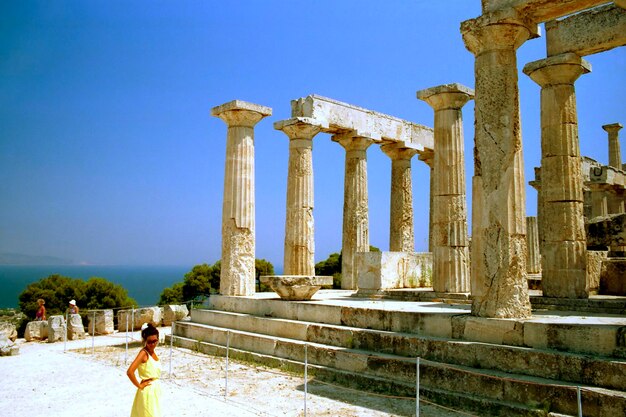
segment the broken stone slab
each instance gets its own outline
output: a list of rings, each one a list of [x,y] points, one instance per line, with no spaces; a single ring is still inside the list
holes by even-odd
[[[4,332],[0,332],[0,356],[14,356],[19,354],[19,346],[15,345],[14,341],[10,340]]]
[[[382,251],[384,252],[360,252],[355,255],[355,259],[358,281],[358,294],[367,294],[388,289],[432,287],[432,253],[398,252]]]
[[[315,293],[323,286],[333,285],[333,276],[318,276],[282,275],[280,276],[260,276],[260,282],[271,287],[283,300],[296,301],[305,301],[310,300]]]
[[[164,305],[163,310],[162,320],[163,326],[171,326],[172,322],[184,319],[189,313],[188,309],[186,305],[182,304],[183,305]]]
[[[603,217],[597,217],[589,221],[586,225],[587,246],[596,248],[597,247],[605,248],[611,246],[626,246],[626,213],[621,213],[619,214],[613,214]]]
[[[13,323],[7,322],[0,322],[0,333],[4,333],[7,337],[10,340],[14,342],[16,340],[17,336],[17,332],[16,327]]]
[[[26,341],[38,340],[42,340],[48,337],[48,321],[32,321],[27,324],[24,334],[24,337]]]
[[[611,295],[626,296],[626,258],[607,258],[602,261],[602,266],[601,268],[599,293],[603,295]]]
[[[133,310],[120,310],[118,313],[118,330],[121,332],[139,330],[144,323],[152,323],[156,326],[160,325],[161,321],[161,309],[158,307],[148,307],[146,308],[140,308]],[[128,328],[126,328],[127,320],[128,316]]]
[[[60,315],[53,316],[48,316],[48,342],[52,343],[59,341],[64,340],[66,329],[66,324],[64,316]]]
[[[72,340],[83,339],[85,338],[85,330],[82,322],[82,318],[80,314],[70,314],[68,318],[67,336],[68,340]]]
[[[94,314],[93,312],[88,315],[88,334],[94,334],[94,320],[95,322],[95,334],[99,335],[112,334],[114,331],[114,317],[113,310],[109,309],[105,310],[95,311],[95,321],[94,318]]]

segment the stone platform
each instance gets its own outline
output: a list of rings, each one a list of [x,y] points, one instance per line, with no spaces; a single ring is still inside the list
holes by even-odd
[[[175,338],[176,344],[215,354],[224,354],[228,338],[231,346],[230,357],[249,360],[284,369],[301,370],[304,359],[304,345],[308,347],[309,374],[319,379],[347,385],[359,389],[408,396],[415,395],[415,359],[420,356],[420,395],[429,400],[482,415],[539,416],[576,414],[576,386],[581,385],[584,416],[607,416],[626,415],[626,317],[618,315],[575,314],[571,312],[543,311],[528,319],[486,319],[469,316],[469,305],[429,301],[415,302],[355,298],[353,291],[321,290],[309,302],[282,301],[274,293],[261,293],[251,297],[213,296],[207,310],[192,310],[190,322],[177,322]]]

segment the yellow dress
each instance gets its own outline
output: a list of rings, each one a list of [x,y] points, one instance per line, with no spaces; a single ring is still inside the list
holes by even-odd
[[[147,379],[153,379],[150,385],[146,386],[143,390],[137,389],[131,412],[131,417],[161,417],[162,415],[159,401],[161,393],[161,389],[159,380],[161,372],[161,365],[160,361],[154,360],[150,354],[148,354],[148,360],[144,363],[139,364],[138,368],[139,377],[139,381]]]

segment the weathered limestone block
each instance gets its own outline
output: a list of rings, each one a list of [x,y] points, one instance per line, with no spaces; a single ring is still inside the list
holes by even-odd
[[[355,261],[357,270],[359,294],[367,294],[387,289],[428,287],[432,285],[432,253],[400,252],[388,252],[361,252],[356,254]]]
[[[64,316],[60,315],[53,316],[48,316],[48,341],[50,343],[64,340],[66,332],[66,324]]]
[[[88,334],[94,334],[94,324],[95,326],[95,335],[101,335],[112,334],[114,331],[114,314],[112,309],[96,311],[95,316],[95,324],[94,321],[94,314],[90,313],[88,316]]]
[[[164,326],[171,326],[172,322],[178,321],[184,319],[189,313],[187,306],[183,304],[179,305],[167,305],[163,307],[163,312],[162,321]]]
[[[5,322],[0,322],[0,333],[1,333],[5,334],[8,339],[14,342],[17,338],[17,332],[16,327],[13,323]]]
[[[583,204],[577,204],[573,205],[568,202],[552,202],[543,206],[543,213],[545,221],[543,224],[544,228],[544,241],[558,242],[563,241],[585,241],[585,232],[583,212]]]
[[[160,325],[161,321],[161,309],[158,307],[148,307],[146,308],[141,308],[133,310],[122,310],[118,311],[118,328],[119,332],[139,330],[144,323],[152,323],[156,326]],[[128,329],[126,326],[127,320],[128,318]]]
[[[313,295],[320,289],[322,285],[332,285],[333,276],[260,276],[261,283],[268,285],[284,300],[295,301],[305,301],[310,300]]]
[[[626,296],[626,258],[608,258],[602,261],[602,267],[601,272],[599,293],[605,295],[613,295]]]
[[[19,354],[19,346],[15,345],[14,341],[10,340],[4,332],[0,332],[0,356],[14,356]]]
[[[68,340],[72,340],[81,339],[85,338],[85,332],[84,327],[82,322],[82,318],[80,314],[70,314],[68,318],[69,323],[68,324],[67,332],[68,336]]]
[[[579,156],[552,156],[542,158],[541,163],[542,167],[542,171],[545,175],[542,178],[542,191],[545,202],[576,201],[583,202],[583,180],[581,168],[581,160]]]
[[[30,321],[25,328],[24,337],[26,341],[38,340],[42,340],[48,337],[48,321]]]
[[[600,284],[600,280],[602,268],[602,263],[607,257],[608,251],[596,250],[587,250],[587,282],[589,283],[589,287],[590,291],[598,291]]]
[[[543,277],[550,275],[551,279],[542,278],[542,288],[545,296],[564,298],[588,298],[589,292],[589,283],[587,282],[586,265],[587,258],[586,249],[586,243],[583,241],[564,241],[560,242],[544,242],[544,251],[542,258],[542,273]]]

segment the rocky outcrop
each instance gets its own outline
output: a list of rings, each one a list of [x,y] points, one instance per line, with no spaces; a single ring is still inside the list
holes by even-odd
[[[172,322],[184,319],[189,313],[186,305],[182,304],[183,305],[167,305],[163,307],[162,322],[163,326],[171,326]]]

